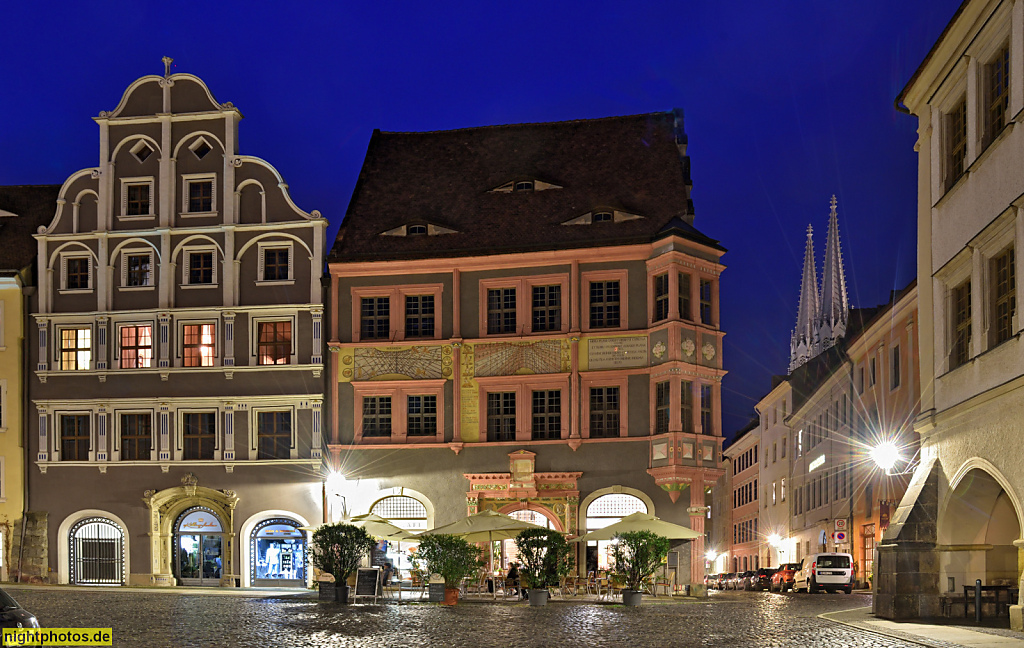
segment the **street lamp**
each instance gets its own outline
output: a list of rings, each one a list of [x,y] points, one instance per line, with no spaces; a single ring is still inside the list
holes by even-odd
[[[885,471],[887,476],[901,458],[899,448],[891,441],[885,441],[872,448],[869,454],[870,458],[874,461],[877,466]]]
[[[332,470],[324,479],[322,485],[322,502],[323,522],[326,524],[329,520],[328,511],[332,508],[329,504],[328,494],[341,498],[342,514],[343,519],[347,519],[347,504],[346,499],[342,494],[346,487],[347,481],[345,477],[342,473]]]

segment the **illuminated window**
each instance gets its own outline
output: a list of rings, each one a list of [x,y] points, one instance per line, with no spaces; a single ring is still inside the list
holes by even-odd
[[[120,327],[120,368],[127,369],[148,368],[152,366],[153,351],[152,332],[152,327],[148,325],[125,325]]]
[[[91,328],[67,328],[60,330],[61,345],[60,350],[60,370],[89,370],[91,363]]]
[[[185,367],[209,367],[214,366],[215,350],[215,324],[211,323],[204,324],[187,324],[183,326],[183,355]]]
[[[258,322],[257,360],[259,365],[289,364],[291,358],[292,342],[292,325],[290,321]]]

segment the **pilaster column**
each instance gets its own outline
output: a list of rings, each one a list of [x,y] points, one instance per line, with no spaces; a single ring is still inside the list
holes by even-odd
[[[967,129],[966,154],[964,164],[965,171],[974,161],[979,153],[980,144],[978,116],[979,112],[978,79],[980,65],[976,57],[968,56],[966,102],[967,118]]]
[[[311,459],[322,459],[322,454],[323,437],[322,430],[322,409],[323,401],[314,399],[311,403],[311,413],[312,417],[311,432]]]
[[[171,355],[169,347],[169,329],[171,318],[170,313],[158,313],[158,341],[159,349],[158,368],[166,368],[171,366]]]
[[[159,454],[158,456],[160,461],[169,461],[172,457],[172,451],[170,429],[170,412],[169,405],[165,403],[161,403],[159,407]]]
[[[108,341],[108,326],[109,318],[106,316],[98,316],[95,323],[96,329],[96,355],[95,370],[104,370],[108,369],[107,353]],[[100,380],[103,381],[102,375]]]
[[[1024,282],[1021,277],[1024,267],[1024,208],[1018,208],[1015,221],[1015,240],[1014,249],[1016,302],[1017,306],[1014,316],[1015,320],[1012,324],[1013,331],[1018,332],[1024,329],[1024,316],[1021,311],[1024,307]],[[1024,1],[1017,1],[1014,6],[1014,15],[1016,16],[1019,10],[1024,5]],[[1024,84],[1019,83],[1015,86],[1020,86]]]
[[[95,460],[100,462],[108,460],[109,447],[108,442],[108,423],[110,419],[109,413],[110,408],[104,405],[99,407],[96,414],[97,428],[97,439],[95,455]]]
[[[702,418],[700,414],[702,406],[701,395],[701,384],[698,380],[693,380],[690,385],[691,389],[691,412],[693,419],[693,429],[695,434],[699,435],[704,434],[702,423]],[[699,456],[699,447],[695,451],[695,456]]]
[[[673,264],[668,267],[669,293],[669,319],[676,320],[680,319],[679,301],[678,297],[679,293],[679,268]]]
[[[41,319],[37,321],[38,338],[39,352],[37,366],[37,371],[47,371],[49,367],[48,332],[49,322]]]
[[[690,583],[695,584],[702,584],[705,572],[705,555],[704,532],[706,509],[703,483],[702,479],[695,479],[689,484],[690,496],[690,505],[687,510],[690,517],[690,529],[701,535],[690,542],[691,554],[691,568]]]
[[[1019,0],[1015,0],[1011,12],[1010,61],[1009,79],[1024,79],[1024,70],[1020,70],[1022,59],[1024,55],[1024,4]],[[1010,82],[1007,120],[1011,119],[1024,109],[1024,85],[1019,82]]]
[[[48,421],[47,411],[42,408],[37,408],[38,420],[38,440],[37,461],[45,462],[48,460],[49,452],[47,425]]]
[[[455,268],[452,272],[453,282],[453,293],[452,297],[453,303],[452,328],[452,338],[461,338],[461,273],[459,269]],[[457,355],[453,361],[457,363]],[[441,303],[436,306],[441,309]],[[337,298],[337,291],[334,296]],[[353,303],[352,308],[356,307]]]
[[[984,265],[984,258],[979,248],[972,248],[971,300],[972,334],[970,355],[972,359],[984,351],[984,341],[987,337],[988,330],[984,308],[986,291]]]
[[[233,403],[228,402],[224,404],[224,434],[223,457],[224,461],[231,461],[235,459],[234,419],[235,409]],[[256,458],[254,455],[249,458]]]
[[[461,353],[462,342],[456,341],[452,343],[452,350],[453,410],[451,414],[453,422],[453,443],[462,443],[461,430]],[[459,296],[457,292],[453,297],[457,304]],[[455,271],[457,277],[459,271]]]
[[[324,310],[322,306],[315,306],[311,308],[310,313],[312,320],[312,349],[310,362],[313,364],[323,364],[323,331],[322,322]]]
[[[224,348],[222,356],[222,360],[223,366],[235,366],[234,323],[235,317],[235,313],[231,311],[224,311],[222,315],[224,322]]]
[[[570,428],[569,434],[570,438],[578,439],[581,435],[580,430],[580,420],[582,413],[582,396],[580,392],[579,353],[579,334],[570,336],[570,381],[569,398]]]

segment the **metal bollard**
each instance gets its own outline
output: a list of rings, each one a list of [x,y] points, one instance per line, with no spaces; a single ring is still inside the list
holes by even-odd
[[[982,581],[977,578],[975,586],[975,603],[976,611],[975,618],[977,623],[982,622]]]

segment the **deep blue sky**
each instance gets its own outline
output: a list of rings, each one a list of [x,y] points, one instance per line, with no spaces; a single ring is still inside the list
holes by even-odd
[[[345,211],[372,129],[404,131],[599,117],[684,108],[689,139],[697,227],[729,248],[721,292],[727,375],[723,392],[727,436],[743,426],[773,374],[786,371],[789,332],[794,324],[805,227],[814,224],[820,268],[830,195],[836,193],[852,305],[873,306],[913,278],[915,270],[915,119],[895,112],[892,102],[955,11],[960,0],[921,0],[676,2],[646,4],[594,2],[440,3],[254,3],[15,3],[4,10],[5,35],[0,65],[0,184],[62,183],[73,171],[98,164],[98,129],[90,118],[115,107],[128,83],[145,74],[162,74],[161,56],[174,57],[174,70],[203,77],[219,101],[232,101],[242,112],[240,151],[265,158],[280,170],[300,207],[320,210],[332,222],[331,240]]]

